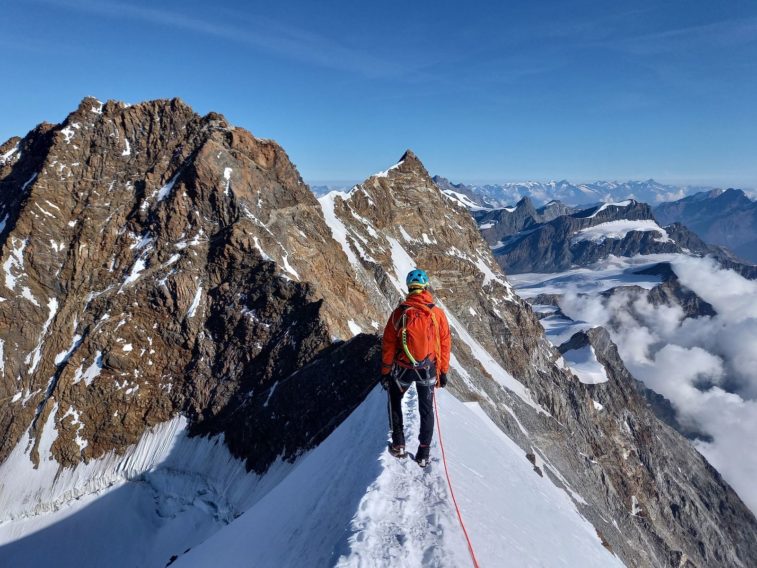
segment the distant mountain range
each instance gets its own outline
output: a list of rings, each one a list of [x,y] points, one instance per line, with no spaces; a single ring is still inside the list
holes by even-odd
[[[694,193],[712,191],[711,187],[665,185],[652,179],[644,181],[597,181],[589,183],[575,184],[566,180],[543,182],[536,181],[510,182],[499,184],[476,184],[454,183],[442,176],[433,176],[433,180],[438,187],[447,193],[453,192],[466,197],[470,202],[465,203],[469,207],[500,208],[514,205],[524,197],[529,197],[536,208],[552,201],[559,201],[570,206],[576,206],[633,199],[653,205],[678,200]],[[348,190],[354,184],[346,183],[310,184],[311,191],[319,197],[335,190],[340,191]]]
[[[752,262],[757,262],[757,203],[749,198],[741,189],[717,190],[697,193],[673,202],[660,204],[654,210],[654,216],[662,224],[677,222],[683,223],[710,244],[726,246],[737,255]]]
[[[340,184],[336,185],[330,184],[326,185],[324,184],[310,184],[309,187],[316,197],[322,197],[332,191],[345,191],[350,189],[351,185],[342,185]]]
[[[578,266],[587,266],[612,255],[616,257],[672,253],[714,256],[725,267],[733,269],[748,278],[757,277],[757,268],[743,264],[727,250],[707,243],[681,223],[658,223],[650,205],[630,199],[614,203],[597,204],[586,208],[570,207],[555,201],[536,209],[529,197],[523,197],[515,207],[495,209],[473,209],[472,213],[484,238],[489,244],[500,266],[509,274],[529,272],[560,272]],[[447,194],[456,199],[455,194]]]
[[[680,187],[661,184],[653,180],[620,182],[599,182],[575,185],[565,181],[543,183],[539,182],[510,183],[499,185],[478,185],[455,184],[440,176],[434,176],[434,181],[446,194],[476,214],[487,239],[493,245],[505,237],[540,223],[546,223],[562,215],[569,215],[587,207],[630,200],[650,204],[651,212],[648,218],[656,220],[662,226],[678,223],[684,225],[709,245],[726,247],[738,257],[757,264],[757,203],[742,189],[708,189],[703,192],[692,186]]]
[[[703,187],[666,185],[651,179],[644,181],[598,181],[590,183],[574,184],[566,180],[545,182],[534,181],[479,185],[455,184],[440,176],[434,176],[435,183],[443,190],[456,192],[469,198],[481,207],[498,208],[514,205],[524,197],[529,197],[536,207],[555,200],[571,206],[593,204],[601,202],[615,202],[629,199],[654,204],[677,200],[696,192],[712,189]]]

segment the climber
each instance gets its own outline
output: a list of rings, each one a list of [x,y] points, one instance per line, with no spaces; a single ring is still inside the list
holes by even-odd
[[[420,423],[419,446],[414,459],[423,468],[429,462],[429,449],[434,429],[433,399],[435,386],[444,388],[447,383],[451,345],[451,337],[447,319],[443,310],[434,305],[432,294],[428,291],[429,279],[424,270],[416,269],[408,274],[406,280],[408,291],[406,299],[394,310],[387,323],[383,333],[381,383],[388,392],[390,424],[393,438],[389,450],[393,456],[402,458],[406,455],[401,401],[406,391],[415,383],[419,405]]]

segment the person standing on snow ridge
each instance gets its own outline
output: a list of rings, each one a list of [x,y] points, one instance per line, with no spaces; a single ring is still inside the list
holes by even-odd
[[[429,279],[425,271],[416,268],[407,275],[408,296],[394,311],[387,322],[383,333],[381,383],[389,396],[389,411],[392,433],[392,442],[388,450],[394,457],[405,457],[405,442],[401,401],[406,391],[415,383],[419,402],[420,423],[419,446],[415,458],[420,467],[425,467],[429,460],[429,449],[433,434],[434,423],[433,404],[435,386],[446,387],[451,347],[451,338],[447,317],[442,309],[434,305],[432,296],[428,289]]]

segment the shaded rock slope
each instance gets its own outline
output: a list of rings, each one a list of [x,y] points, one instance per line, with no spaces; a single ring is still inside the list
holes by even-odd
[[[574,212],[576,208],[568,206],[558,201],[551,201],[538,209],[534,207],[532,200],[528,197],[524,197],[517,203],[515,207],[472,211],[482,233],[489,244],[496,246],[508,237],[541,224],[546,223],[561,216]]]
[[[21,140],[0,171],[0,215],[4,218],[0,321],[1,368],[0,389],[1,461],[29,432],[30,458],[37,464],[41,451],[65,467],[134,445],[146,429],[184,411],[202,431],[223,431],[230,423],[224,417],[242,404],[252,408],[279,379],[284,379],[331,347],[333,338],[351,338],[347,322],[351,317],[365,326],[372,310],[355,313],[352,306],[366,303],[324,221],[319,206],[280,146],[228,125],[221,115],[198,116],[180,100],[151,102],[133,106],[87,99],[61,125],[42,125]],[[281,450],[263,457],[257,439],[228,436],[229,445],[256,470],[263,471]],[[371,384],[356,377],[347,408],[354,407]],[[46,422],[51,421],[57,433],[49,448],[39,448]],[[302,449],[300,441],[286,447],[291,455]],[[369,361],[373,352],[363,348],[357,356]],[[314,432],[324,417],[302,427]]]
[[[710,244],[728,247],[737,255],[753,263],[757,263],[757,202],[750,199],[742,190],[737,189],[717,190],[693,194],[680,200],[659,204],[654,211],[656,217],[664,224],[679,222],[687,226]]]
[[[213,113],[201,118],[179,100],[126,105],[87,99],[61,125],[42,125],[23,138],[4,143],[0,173],[0,215],[2,230],[0,425],[5,433],[0,452],[0,473],[9,479],[21,461],[62,478],[67,472],[127,452],[152,429],[183,415],[192,434],[215,435],[252,470],[263,473],[279,458],[288,461],[322,441],[363,399],[376,382],[378,338],[374,335],[400,297],[405,273],[416,265],[428,269],[438,301],[448,312],[454,337],[452,391],[461,399],[478,401],[489,416],[558,487],[564,488],[610,549],[629,566],[749,566],[757,556],[757,522],[737,496],[685,439],[657,420],[626,374],[611,371],[611,354],[601,359],[612,379],[600,385],[584,385],[565,369],[559,353],[549,344],[531,308],[514,293],[466,209],[440,191],[414,153],[408,151],[396,165],[364,181],[347,194],[331,193],[316,200],[282,149],[272,141],[258,139]],[[47,507],[33,485],[27,490],[0,486],[5,519]]]

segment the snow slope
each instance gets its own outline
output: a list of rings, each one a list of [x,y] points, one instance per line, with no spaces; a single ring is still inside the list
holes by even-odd
[[[662,262],[671,262],[680,257],[675,252],[665,254],[639,255],[632,257],[618,257],[611,255],[587,267],[578,267],[559,273],[532,273],[512,274],[507,277],[517,290],[519,296],[527,299],[542,294],[563,294],[568,292],[597,294],[615,287],[634,285],[649,289],[661,283],[662,279],[658,276],[642,274],[640,272]]]
[[[606,371],[597,358],[593,346],[587,345],[580,348],[566,351],[563,355],[565,361],[581,382],[588,384],[597,384],[609,381]]]
[[[386,397],[378,387],[366,400],[327,440],[300,460],[291,474],[242,516],[176,561],[176,567],[235,566],[277,567],[312,566],[369,567],[374,566],[464,566],[472,564],[449,495],[435,435],[430,468],[421,471],[411,460],[397,461],[386,452],[387,436]],[[476,403],[462,403],[443,390],[438,392],[438,400],[451,476],[462,514],[481,566],[622,566],[621,562],[602,546],[593,526],[579,514],[570,496],[545,477],[538,476],[521,449],[494,425]],[[405,398],[406,428],[409,442],[418,430],[413,390]]]
[[[662,228],[653,220],[633,220],[621,219],[623,220],[610,221],[580,230],[570,239],[574,243],[585,241],[598,242],[602,242],[607,239],[622,239],[626,237],[629,232],[656,232],[659,236],[655,240],[659,242],[670,242],[667,232]]]
[[[189,438],[185,430],[186,420],[181,416],[149,430],[139,442],[120,456],[111,453],[103,458],[60,470],[55,460],[44,459],[36,470],[27,455],[28,447],[24,439],[0,468],[0,566],[19,568],[45,566],[108,567],[164,566],[171,558],[225,526],[253,503],[289,471],[289,464],[276,463],[264,477],[248,474],[243,461],[235,459],[227,450],[222,438]],[[55,432],[47,432],[43,437],[53,438]]]

